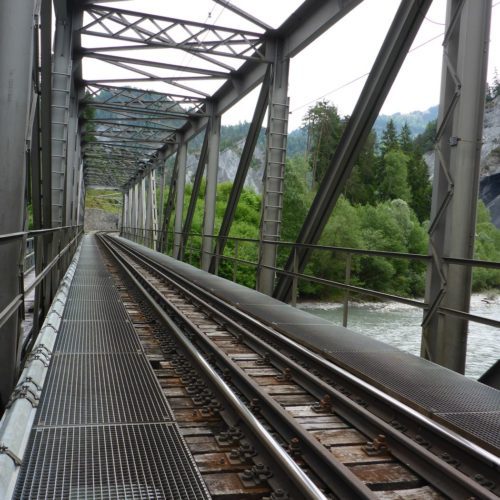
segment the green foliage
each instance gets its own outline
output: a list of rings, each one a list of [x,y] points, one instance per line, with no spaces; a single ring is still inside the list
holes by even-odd
[[[121,213],[122,207],[122,194],[113,190],[104,190],[88,189],[86,193],[85,202],[85,208],[91,208],[100,209],[113,214],[117,214]]]
[[[428,248],[427,228],[430,210],[431,187],[422,153],[433,140],[435,133],[435,123],[430,123],[422,135],[413,140],[410,126],[406,122],[399,127],[389,120],[378,147],[375,134],[371,133],[360,153],[350,178],[323,233],[320,245],[349,248],[423,254],[427,254]],[[344,126],[334,105],[323,102],[308,111],[305,121],[309,128],[309,158],[300,153],[289,157],[285,169],[281,240],[286,241],[296,240],[315,194],[316,187],[332,158]],[[351,284],[392,294],[421,297],[424,293],[426,264],[407,259],[353,254],[349,258],[346,252],[317,249],[313,253],[304,273],[344,283],[347,259],[351,259]],[[261,196],[250,190],[243,189],[229,237],[242,238],[237,242],[228,240],[224,253],[229,258],[220,260],[219,275],[231,280],[235,272],[237,282],[250,287],[255,287],[255,265],[229,260],[234,257],[255,264],[258,259],[257,243],[244,239],[258,239],[260,222]],[[481,204],[478,209],[477,232],[475,258],[500,261],[500,232],[491,223],[487,209]],[[299,283],[299,292],[302,298],[324,299],[342,297],[343,291],[304,281]],[[232,187],[231,183],[224,183],[217,186],[215,233],[219,230]],[[500,271],[480,270],[474,272],[474,291],[500,285]],[[192,233],[202,233],[205,185],[203,181],[193,220]],[[192,236],[186,250],[186,261],[199,265],[201,236]],[[289,247],[282,246],[278,253],[278,266],[283,266],[289,254]],[[193,186],[187,184],[184,205],[185,216]],[[240,124],[234,132],[234,138],[244,132],[245,124]]]
[[[486,260],[500,262],[500,230],[495,227],[491,222],[490,214],[484,204],[480,201],[477,206],[476,233],[474,258],[480,260]],[[492,288],[500,286],[500,270],[496,270],[485,268],[475,268],[473,272],[473,290],[478,291]]]
[[[422,154],[426,152],[430,151],[434,148],[436,132],[437,128],[437,120],[433,120],[427,124],[424,131],[415,138],[414,142],[415,150]]]
[[[335,106],[325,101],[321,101],[309,109],[304,119],[304,124],[308,129],[311,155],[310,156],[310,162],[312,170],[313,178],[318,184],[321,181],[332,159],[341,136],[344,126]]]
[[[346,184],[345,191],[345,196],[351,203],[358,204],[371,204],[376,202],[376,190],[377,190],[375,178],[376,172],[375,168],[377,160],[375,150],[376,137],[373,131],[371,132],[362,148],[352,172]]]
[[[416,111],[404,114],[400,113],[395,113],[391,115],[380,115],[376,120],[373,128],[377,135],[377,136],[381,137],[383,131],[386,127],[389,120],[392,120],[398,132],[401,131],[404,125],[407,124],[412,132],[412,136],[417,135],[422,133],[428,123],[436,118],[438,111],[438,106],[434,106],[424,111]]]
[[[410,203],[411,195],[408,180],[408,171],[407,167],[410,159],[408,155],[398,149],[391,149],[386,152],[382,158],[384,167],[383,172],[383,176],[381,176],[378,194],[379,200],[384,200],[401,199]]]

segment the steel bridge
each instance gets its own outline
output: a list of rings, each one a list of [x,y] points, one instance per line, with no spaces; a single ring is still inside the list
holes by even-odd
[[[165,4],[128,8],[127,0],[3,0],[0,4],[0,346],[0,498],[497,498],[500,494],[500,403],[498,362],[479,382],[464,378],[469,320],[500,328],[500,322],[470,314],[472,268],[499,269],[500,263],[474,260],[473,253],[492,0],[448,0],[445,31],[428,256],[342,248],[321,248],[345,253],[421,260],[427,264],[426,294],[423,302],[362,289],[347,282],[337,283],[307,275],[305,269],[357,159],[431,4],[431,0],[401,1],[295,243],[280,241],[289,112],[288,78],[293,58],[357,7],[362,0],[306,0],[276,29],[227,0],[212,0],[230,12],[235,26],[173,18]],[[386,300],[398,300],[423,310],[421,359],[295,309],[298,280],[310,280]],[[227,253],[231,227],[266,115],[266,153],[257,262],[249,263]],[[260,91],[219,232],[214,231],[222,115],[256,88]],[[117,190],[123,197],[120,235],[84,235],[85,193],[90,188]],[[205,189],[199,270],[184,262],[192,237],[192,223],[203,180]],[[217,276],[221,260],[256,268],[257,290],[251,290]],[[203,141],[187,211],[183,213],[189,142],[202,135]],[[290,254],[283,269],[276,266],[279,247]],[[28,229],[28,204],[32,213],[32,229]]]

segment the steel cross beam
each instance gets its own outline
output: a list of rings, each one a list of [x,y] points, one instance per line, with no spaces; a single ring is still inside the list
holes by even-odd
[[[119,41],[115,55],[101,54],[103,47],[98,47],[91,56],[134,72],[136,77],[84,81],[85,85],[105,86],[108,82],[110,87],[120,83],[163,82],[175,86],[191,98],[195,96],[198,101],[207,98],[213,103],[215,116],[219,116],[263,81],[268,65],[264,52],[266,39],[276,37],[282,39],[286,57],[294,55],[359,4],[361,0],[305,0],[296,13],[277,30],[261,33],[230,29],[234,36],[225,33],[223,37],[213,38],[214,32],[210,32],[204,40],[199,39],[196,29],[186,36],[181,49],[191,53],[199,47],[206,53],[196,52],[196,57],[201,56],[212,63],[208,66],[216,69],[192,68],[116,56],[129,44],[138,48],[165,48],[170,43],[181,43],[169,31],[167,24],[178,20],[128,11],[105,6],[82,4],[94,12],[95,18],[84,25],[77,35],[101,36]],[[184,123],[169,123],[177,129],[186,142],[206,128],[209,120],[203,105],[199,105]],[[140,120],[146,116],[138,110],[129,111],[106,100],[105,105],[111,106],[106,109],[114,118],[128,115],[131,119]],[[213,96],[196,87],[195,82],[206,80],[222,79],[226,81]],[[243,65],[234,71],[227,61],[241,59]],[[162,116],[149,109],[149,120],[162,120]],[[164,76],[168,71],[184,71],[179,77]],[[147,70],[147,66],[156,67],[162,75]],[[81,57],[86,53],[77,46],[77,54]],[[225,39],[232,46],[231,50],[224,48]],[[165,120],[177,118],[173,116],[164,116]],[[155,20],[143,23],[146,18]],[[181,102],[181,98],[176,96],[175,101]],[[123,92],[121,88],[117,87],[116,92]],[[241,56],[237,58],[232,50]],[[114,49],[110,43],[110,53]],[[208,27],[215,30],[221,27]],[[125,40],[128,36],[134,40]],[[199,26],[201,30],[207,27]],[[225,54],[215,54],[221,51]]]
[[[158,109],[158,104],[192,105],[192,109],[199,110],[203,105],[205,101],[197,96],[194,96],[137,89],[130,87],[119,87],[101,84],[93,84],[84,82],[86,95],[83,101],[100,102],[106,103],[112,101],[118,97],[123,98],[125,102],[135,102],[147,104],[146,109],[150,107],[154,109]],[[106,91],[109,95],[105,96],[103,100],[98,100],[103,97],[102,91]]]
[[[400,69],[430,5],[432,0],[417,0],[412,2],[402,1],[384,41],[350,119],[349,120],[327,171],[310,208],[297,239],[297,243],[308,244],[316,244],[319,240],[337,201],[344,188],[360,151]],[[288,301],[291,294],[292,278],[283,274],[279,279],[272,296],[283,301]],[[298,273],[303,271],[310,256],[310,248],[297,249]],[[290,254],[284,269],[288,272],[294,272],[294,253]]]
[[[292,14],[291,21],[287,21],[275,32],[267,34],[272,38],[277,34],[282,40],[285,50],[282,57],[291,57],[296,55],[309,44],[317,38],[327,29],[340,20],[359,4],[362,0],[305,0],[299,9],[301,15],[296,17]],[[210,99],[214,104],[214,112],[218,115],[222,114],[261,83],[264,79],[268,65],[249,60],[245,62],[240,68],[233,73],[231,81],[227,81]],[[208,118],[204,117],[195,121],[189,121],[181,131],[187,141],[199,133],[207,126]]]
[[[85,11],[93,19],[82,28],[82,34],[122,41],[130,45],[107,48],[104,50],[127,50],[141,48],[169,48],[181,50],[191,53],[217,64],[222,65],[219,60],[206,55],[226,58],[247,59],[253,58],[261,60],[265,57],[259,50],[262,43],[262,33],[240,30],[232,28],[189,21],[110,7],[90,6]]]
[[[138,72],[138,69],[134,66],[143,66],[166,70],[178,71],[195,75],[201,75],[207,79],[228,79],[231,75],[229,71],[225,72],[207,69],[203,68],[179,65],[128,57],[97,53],[92,52],[92,49],[82,49],[82,56],[100,60],[108,63],[117,65],[133,72]],[[191,76],[186,76],[186,78],[191,79]]]

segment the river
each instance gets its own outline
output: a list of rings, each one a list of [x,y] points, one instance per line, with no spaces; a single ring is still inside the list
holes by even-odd
[[[377,303],[364,303],[350,302],[349,311],[348,328],[394,346],[400,349],[415,355],[420,355],[420,343],[422,311],[413,307],[393,302]],[[500,330],[493,327],[471,322],[469,326],[467,358],[465,375],[477,380],[500,356]],[[483,294],[474,294],[471,301],[471,313],[500,321],[500,296],[491,297]],[[338,325],[342,325],[342,304],[322,302],[302,302],[298,307],[308,312],[329,320]]]

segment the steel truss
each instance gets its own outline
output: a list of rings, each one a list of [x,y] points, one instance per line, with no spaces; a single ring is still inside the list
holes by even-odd
[[[10,51],[3,48],[0,60],[0,85],[11,85],[3,77],[13,70],[19,107],[13,110],[9,102],[0,101],[0,117],[9,125],[6,136],[14,145],[6,159],[8,167],[2,188],[9,190],[0,201],[16,227],[2,222],[1,233],[22,229],[24,179],[17,173],[29,157],[32,180],[34,220],[37,229],[82,224],[86,185],[120,190],[124,193],[123,224],[134,229],[143,243],[164,250],[167,241],[153,237],[159,224],[156,203],[156,169],[160,172],[161,225],[166,235],[174,215],[174,256],[183,258],[203,176],[207,179],[202,247],[202,267],[214,271],[217,266],[213,253],[223,253],[263,118],[268,111],[266,171],[262,215],[259,290],[269,294],[275,282],[276,244],[280,237],[288,110],[287,79],[290,60],[359,4],[362,0],[307,0],[276,30],[223,0],[215,0],[256,26],[254,30],[243,30],[100,5],[100,0],[16,1],[14,21],[18,34],[1,15],[3,47],[16,47]],[[470,278],[444,265],[447,256],[470,256],[470,240],[474,232],[472,204],[477,183],[477,159],[481,117],[469,110],[479,109],[484,78],[484,63],[487,29],[491,0],[480,0],[478,9],[472,8],[472,0],[449,0],[454,16],[449,16],[445,43],[444,80],[441,107],[437,166],[430,237],[433,265],[430,270],[427,296],[430,306],[425,317],[424,355],[461,371],[466,323],[452,324],[441,319],[445,309],[467,308],[469,293],[450,293],[450,286],[459,289],[453,277],[469,286]],[[363,144],[394,80],[431,0],[403,0],[358,102],[299,237],[299,243],[317,242]],[[262,87],[217,243],[213,233],[221,115],[258,86]],[[188,142],[204,132],[205,136],[187,215],[182,218]],[[0,310],[6,299],[19,291],[18,255],[23,252],[17,248],[2,254],[7,295],[0,295]],[[10,336],[2,362],[0,398],[4,398],[15,372],[15,336]],[[46,309],[61,278],[54,270],[37,290],[37,313]],[[67,240],[53,241],[51,233],[37,247],[37,269],[50,262]],[[117,71],[115,77],[82,76],[82,63],[90,59]],[[177,155],[166,207],[162,203],[167,158]],[[307,249],[289,258],[285,271],[301,271],[308,261]],[[292,279],[282,274],[273,294],[284,301],[288,298]],[[452,342],[444,341],[446,328],[457,328]],[[53,16],[55,21],[54,54],[51,49]],[[180,55],[189,54],[188,63],[179,63]],[[455,231],[461,219],[466,219],[463,230]],[[452,353],[447,361],[437,352]],[[32,8],[41,5],[40,15]],[[457,138],[456,146],[448,141]]]

